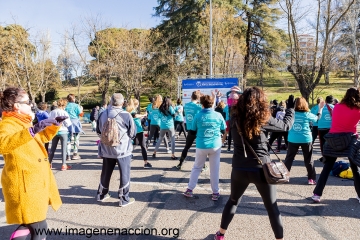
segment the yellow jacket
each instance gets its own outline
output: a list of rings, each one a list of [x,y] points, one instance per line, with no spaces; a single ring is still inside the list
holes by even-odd
[[[51,205],[54,210],[58,210],[62,203],[53,173],[51,171],[47,153],[44,147],[44,143],[49,142],[56,134],[60,127],[54,125],[46,128],[37,134],[33,139],[28,129],[32,124],[27,124],[14,117],[4,117],[0,124],[0,154],[4,156],[5,164],[2,173],[1,180],[3,195],[4,195],[6,219],[8,224],[27,224],[41,221],[46,219],[48,205]]]

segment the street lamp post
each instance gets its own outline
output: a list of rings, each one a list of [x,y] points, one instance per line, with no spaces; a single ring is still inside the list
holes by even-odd
[[[212,0],[208,0],[210,1],[210,78],[212,78],[213,72],[212,56],[213,55],[212,52],[212,39],[213,35],[212,30]]]

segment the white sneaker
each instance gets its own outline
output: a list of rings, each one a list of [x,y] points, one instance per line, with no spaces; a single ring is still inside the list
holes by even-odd
[[[168,148],[167,153],[171,153],[173,152],[169,149]]]
[[[319,196],[315,194],[311,197],[314,202],[319,203],[320,201],[320,196]]]

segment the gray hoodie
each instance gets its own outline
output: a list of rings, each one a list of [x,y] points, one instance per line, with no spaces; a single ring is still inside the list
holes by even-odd
[[[97,132],[100,133],[103,128],[104,124],[106,123],[108,118],[114,118],[116,115],[116,120],[118,124],[119,128],[119,139],[121,138],[119,145],[114,147],[105,145],[100,142],[98,149],[98,156],[106,158],[112,158],[114,159],[126,157],[132,154],[133,147],[132,140],[136,135],[136,127],[132,117],[129,113],[125,111],[120,107],[118,108],[114,107],[110,107],[100,114],[98,121],[98,125]]]

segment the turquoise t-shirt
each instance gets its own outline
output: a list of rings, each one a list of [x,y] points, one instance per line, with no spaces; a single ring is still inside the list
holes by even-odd
[[[225,120],[228,121],[230,120],[229,108],[227,104],[224,109],[224,111],[226,115]]]
[[[137,129],[137,133],[139,133],[143,132],[143,128],[141,124],[141,119],[139,118],[135,118],[133,119]]]
[[[153,125],[160,126],[161,118],[160,113],[158,108],[154,108],[156,109],[152,109],[152,111],[150,120],[150,122],[151,120],[150,125]]]
[[[318,122],[318,128],[321,129],[330,129],[332,120],[332,117],[326,105],[328,105],[332,110],[334,107],[334,105],[330,104],[326,104],[323,109],[321,117]]]
[[[161,118],[160,129],[173,129],[174,127],[174,120],[173,116],[175,113],[174,107],[170,106],[168,115],[166,115],[162,113],[159,111]]]
[[[69,115],[70,119],[79,119],[79,115],[81,112],[80,106],[78,104],[71,102],[69,102],[66,107],[65,110]]]
[[[186,103],[184,107],[186,122],[187,130],[192,130],[191,128],[193,124],[192,123],[195,116],[198,113],[202,110],[202,106],[199,104],[194,103],[192,102],[188,102],[190,103]]]
[[[316,105],[312,107],[310,112],[315,115],[317,115],[319,107],[320,106]],[[318,122],[316,121],[317,122],[312,122],[313,126],[318,126]]]
[[[312,142],[312,134],[310,128],[310,122],[316,122],[318,118],[318,117],[310,112],[301,112],[295,111],[294,123],[288,134],[288,141],[294,143],[307,143]]]
[[[184,120],[183,112],[184,110],[182,105],[178,105],[176,106],[175,107],[175,121],[178,121],[183,122]]]
[[[192,130],[197,131],[196,138],[196,147],[200,149],[206,149],[219,148],[222,146],[221,133],[220,131],[226,129],[226,124],[221,114],[215,111],[211,108],[206,108],[208,109],[203,109],[195,115],[194,120],[192,123]]]
[[[151,103],[147,105],[146,110],[148,114],[148,118],[151,122],[151,115],[153,110],[152,105],[152,103]]]

